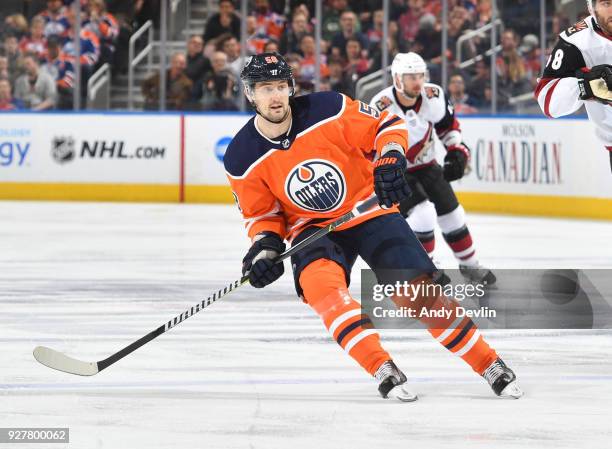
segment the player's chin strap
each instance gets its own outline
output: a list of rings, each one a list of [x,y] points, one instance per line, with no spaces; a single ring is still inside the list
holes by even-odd
[[[234,290],[248,282],[248,276],[244,276],[239,280],[237,280],[214,293],[206,299],[196,304],[189,309],[107,358],[96,362],[87,362],[75,359],[50,348],[39,346],[34,349],[34,356],[38,362],[53,369],[77,375],[88,376],[94,375],[128,355],[140,347],[164,333],[223,297]],[[378,204],[378,198],[373,196],[347,213],[330,223],[281,254],[276,260],[277,264],[290,257],[308,245],[326,235],[360,215],[369,211]]]

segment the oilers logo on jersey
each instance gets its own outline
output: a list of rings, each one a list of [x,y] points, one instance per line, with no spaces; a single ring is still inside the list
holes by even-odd
[[[328,161],[322,160],[308,160],[299,164],[290,171],[285,184],[285,191],[290,200],[299,207],[308,211],[323,212],[333,211],[343,203],[346,195],[346,182],[343,174],[337,166]]]

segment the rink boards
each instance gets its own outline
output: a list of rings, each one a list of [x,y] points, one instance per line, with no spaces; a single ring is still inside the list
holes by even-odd
[[[223,168],[223,155],[232,137],[249,119],[250,115],[233,113],[195,114],[119,113],[47,114],[2,114],[0,129],[0,199],[30,199],[175,202],[233,202]],[[596,138],[591,123],[581,118],[549,120],[542,117],[505,116],[489,117],[461,117],[464,139],[472,151],[469,175],[453,184],[467,210],[483,212],[612,219],[612,180],[607,152]],[[444,150],[438,147],[439,159],[443,160]]]

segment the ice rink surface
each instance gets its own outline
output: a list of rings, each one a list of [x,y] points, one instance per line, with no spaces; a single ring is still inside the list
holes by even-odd
[[[0,339],[0,427],[70,427],[70,445],[20,445],[15,447],[92,449],[249,448],[526,448],[609,448],[612,437],[612,331],[483,331],[488,340],[515,370],[526,395],[519,401],[505,401],[494,397],[487,384],[422,330],[381,331],[383,342],[419,394],[421,400],[408,404],[382,400],[377,394],[376,385],[330,338],[317,316],[295,297],[288,266],[284,278],[262,291],[246,285],[94,377],[83,378],[47,369],[33,360],[32,349],[40,343],[85,360],[96,361],[110,355],[239,277],[240,264],[248,245],[238,213],[233,206],[28,202],[0,202],[0,309],[2,320]],[[467,217],[482,262],[496,268],[612,268],[612,225],[606,222],[471,215]],[[439,258],[443,266],[453,267],[453,257],[438,238]],[[359,273],[355,272],[351,289],[358,297]]]

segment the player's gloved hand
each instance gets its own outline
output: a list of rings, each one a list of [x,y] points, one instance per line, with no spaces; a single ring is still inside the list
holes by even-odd
[[[612,105],[612,65],[604,64],[598,65],[591,68],[582,68],[576,72],[580,93],[580,99],[585,100],[595,100],[608,105]]]
[[[276,258],[284,251],[286,247],[280,236],[272,232],[262,232],[256,236],[253,244],[247,253],[243,260],[242,272],[243,276],[248,274],[251,285],[257,288],[263,288],[278,279],[284,272],[284,267],[283,263],[275,263]]]
[[[461,143],[461,144],[447,147],[447,153],[444,159],[444,177],[448,182],[460,179],[464,176],[466,165],[470,155],[470,151],[465,144]]]
[[[387,145],[395,145],[398,149],[392,149],[384,152],[380,159],[375,162],[374,167],[374,189],[380,205],[384,207],[389,208],[403,200],[410,195],[410,189],[406,178],[407,168],[406,158],[400,145],[391,143]]]

